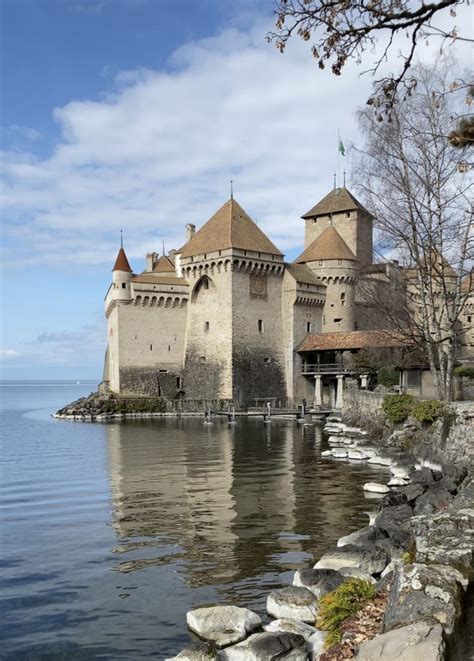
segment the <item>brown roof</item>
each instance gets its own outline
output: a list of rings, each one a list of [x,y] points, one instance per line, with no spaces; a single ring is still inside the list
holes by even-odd
[[[298,350],[299,352],[310,351],[348,350],[355,349],[360,349],[376,347],[398,347],[407,344],[407,340],[399,333],[395,331],[379,330],[370,330],[366,331],[337,332],[329,333],[313,334],[307,336]]]
[[[315,206],[302,216],[303,219],[347,211],[356,210],[360,210],[371,215],[359,201],[345,188],[335,188],[322,199]]]
[[[158,259],[153,268],[153,273],[175,273],[175,268],[169,257],[163,255]]]
[[[293,278],[297,281],[301,283],[316,285],[323,287],[327,287],[311,270],[306,264],[285,264],[285,268]]]
[[[132,281],[138,283],[142,283],[156,285],[160,284],[167,285],[179,285],[188,286],[188,282],[184,279],[176,276],[175,277],[165,274],[146,273],[142,274],[132,276]]]
[[[249,250],[277,255],[283,255],[233,198],[226,202],[180,250],[182,257],[187,257],[230,248],[235,248],[243,250]]]
[[[123,247],[121,247],[119,251],[112,271],[121,271],[132,272],[132,269],[131,269]]]
[[[323,231],[305,250],[295,261],[297,263],[302,263],[320,260],[342,259],[347,260],[357,261],[355,256],[335,228],[331,226]]]

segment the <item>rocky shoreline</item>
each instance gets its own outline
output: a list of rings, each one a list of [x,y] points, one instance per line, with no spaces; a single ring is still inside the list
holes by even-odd
[[[266,661],[281,659],[324,661],[353,658],[364,660],[432,661],[444,659],[459,661],[468,659],[466,635],[470,627],[463,621],[472,611],[474,492],[474,482],[465,465],[416,458],[399,448],[400,436],[411,433],[410,425],[396,431],[382,444],[373,441],[365,431],[332,418],[326,424],[330,448],[322,454],[340,461],[363,461],[386,466],[391,474],[387,484],[368,483],[363,487],[367,495],[377,500],[378,507],[370,517],[369,525],[339,540],[336,547],[325,553],[312,568],[299,570],[295,573],[292,586],[272,591],[267,598],[267,614],[274,619],[265,625],[259,616],[248,609],[227,605],[193,609],[187,613],[188,629],[200,639],[179,652],[171,661]],[[375,585],[377,605],[367,615],[344,627],[341,644],[324,651],[326,632],[315,627],[321,598],[355,576]]]

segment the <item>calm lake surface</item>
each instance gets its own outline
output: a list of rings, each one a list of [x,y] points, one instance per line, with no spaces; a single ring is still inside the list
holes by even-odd
[[[75,423],[51,419],[50,412],[96,388],[95,384],[33,383],[0,385],[2,423],[1,478],[1,659],[163,659],[177,653],[188,641],[184,617],[188,608],[212,603],[245,605],[263,614],[267,592],[290,583],[294,569],[310,566],[337,538],[367,523],[365,512],[377,506],[364,498],[360,485],[385,475],[385,469],[323,459],[319,455],[324,446],[321,428],[297,427],[294,422],[281,421],[265,427],[261,420],[240,421],[231,428],[222,419],[207,427],[200,418],[102,424]]]

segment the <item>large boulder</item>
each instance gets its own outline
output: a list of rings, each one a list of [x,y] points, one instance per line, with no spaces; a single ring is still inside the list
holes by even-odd
[[[165,661],[215,661],[217,657],[214,645],[200,641],[198,642],[191,643],[176,656],[168,659]]]
[[[200,608],[189,611],[186,616],[188,628],[203,639],[215,643],[217,647],[224,647],[243,640],[252,632],[261,627],[262,622],[260,617],[255,613],[247,609],[234,606],[213,606],[215,607]]]
[[[356,546],[351,544],[331,550],[322,556],[320,560],[314,566],[315,569],[333,569],[337,570],[347,567],[356,567],[365,571],[370,574],[378,574],[382,572],[388,563],[389,559],[386,552],[381,548],[374,546]]]
[[[448,636],[453,632],[455,621],[460,612],[461,605],[463,575],[452,567],[440,565],[427,565],[416,563],[415,564],[403,565],[397,567],[384,618],[384,632],[404,626],[419,620],[437,620]]]
[[[411,537],[410,527],[413,514],[412,508],[406,504],[399,505],[383,508],[375,520],[375,526],[378,531],[390,538],[395,546],[400,546],[407,545]]]
[[[442,509],[444,509],[453,498],[453,496],[449,491],[445,489],[439,483],[430,488],[416,500],[414,511],[415,515],[424,515],[431,514]]]
[[[366,546],[370,542],[374,541],[376,537],[376,529],[372,526],[367,526],[345,536],[340,538],[337,543],[337,546],[340,547],[346,546],[351,544],[355,546],[360,546],[358,545]]]
[[[293,580],[293,585],[299,587],[303,587],[311,591],[318,599],[325,594],[334,590],[347,579],[334,569],[301,569],[296,571]]]
[[[362,661],[441,661],[444,657],[445,646],[442,629],[440,625],[422,621],[397,629],[376,637],[364,643],[360,647],[356,658]]]
[[[301,661],[307,661],[308,656],[305,638],[299,635],[287,632],[265,632],[252,635],[243,642],[220,651],[218,654],[219,661],[278,661],[282,660]]]
[[[320,657],[324,650],[324,643],[327,636],[327,632],[317,630],[307,641],[307,646],[310,653],[310,657],[311,661],[317,661]]]
[[[303,587],[298,587],[292,586],[272,591],[267,598],[267,613],[276,619],[285,618],[293,619],[309,623],[314,623],[318,612],[317,601],[315,595],[309,590]]]

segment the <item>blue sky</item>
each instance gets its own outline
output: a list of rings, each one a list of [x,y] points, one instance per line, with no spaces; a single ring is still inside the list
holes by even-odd
[[[123,226],[126,251],[135,271],[143,270],[145,252],[161,249],[163,239],[168,249],[183,244],[185,223],[200,225],[228,198],[229,180],[234,179],[236,198],[291,260],[301,248],[304,233],[300,216],[332,187],[332,174],[337,162],[337,130],[339,126],[347,146],[358,138],[353,111],[368,97],[371,81],[351,63],[340,79],[316,68],[306,44],[294,42],[283,56],[264,40],[273,23],[271,0],[1,0],[1,55],[2,283],[1,378],[100,378],[106,336],[102,305]],[[468,23],[469,13],[456,19],[460,25]],[[350,170],[350,153],[344,164]]]

